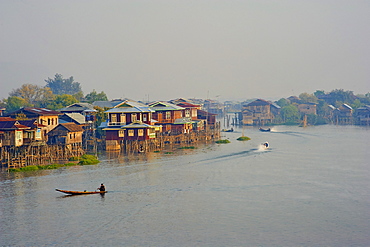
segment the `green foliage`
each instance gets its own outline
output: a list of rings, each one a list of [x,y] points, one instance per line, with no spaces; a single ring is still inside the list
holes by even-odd
[[[4,100],[6,104],[6,108],[8,113],[15,111],[23,107],[30,106],[24,99],[16,96],[11,96]]]
[[[351,104],[352,104],[356,97],[353,93],[353,91],[345,91],[342,89],[335,89],[329,93],[329,97],[330,96],[327,103],[329,104],[338,106],[338,107],[344,103]]]
[[[280,113],[282,118],[284,122],[284,123],[291,124],[296,124],[299,122],[300,116],[299,112],[297,107],[293,105],[290,105],[282,107]]]
[[[102,91],[103,92],[97,93],[94,88],[94,90],[93,91],[85,96],[85,100],[89,103],[93,103],[95,101],[107,101],[108,99],[107,95]]]
[[[180,149],[196,149],[196,147],[192,146],[185,146],[183,147],[178,148]]]
[[[72,104],[75,103],[79,102],[78,101],[74,96],[66,94],[62,94],[64,95],[58,95],[54,98],[56,99],[48,105],[47,104],[47,108],[54,110],[57,110]]]
[[[318,102],[318,98],[315,95],[306,93],[301,93],[299,96],[300,100],[301,98],[302,103],[316,103]]]
[[[21,98],[25,101],[28,106],[33,106],[37,107],[44,106],[45,102],[49,102],[53,99],[53,95],[50,89],[46,87],[42,87],[37,85],[31,84],[23,84],[20,88],[14,89],[8,94],[11,96],[15,96]]]
[[[276,100],[276,104],[280,106],[281,107],[282,107],[286,106],[290,104],[290,101],[288,99],[282,98],[280,99],[277,101]]]
[[[92,155],[85,154],[80,157],[80,162],[77,164],[82,165],[87,165],[98,164],[100,162],[97,158],[96,156]]]
[[[64,164],[59,164],[41,165],[32,165],[19,168],[9,168],[8,171],[11,172],[19,172],[30,171],[43,170],[56,169],[67,166],[74,166],[77,164],[73,163],[68,163]]]
[[[53,79],[49,78],[44,81],[47,83],[45,87],[49,87],[54,94],[62,95],[63,94],[69,94],[71,95],[79,93],[81,90],[82,92],[81,87],[79,82],[75,82],[72,76],[65,80],[61,74],[56,74]]]
[[[252,140],[250,138],[245,136],[242,136],[236,139],[239,141],[245,141]]]
[[[226,139],[220,139],[222,140],[217,140],[216,143],[219,144],[225,144],[230,143],[230,141]]]

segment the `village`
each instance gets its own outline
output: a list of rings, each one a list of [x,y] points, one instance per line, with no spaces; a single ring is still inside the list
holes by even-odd
[[[232,125],[267,126],[279,124],[299,124],[303,126],[326,123],[348,125],[348,124],[369,125],[370,121],[370,106],[366,105],[355,110],[348,104],[344,102],[337,107],[329,104],[319,104],[305,101],[294,95],[284,100],[290,104],[285,105],[280,101],[274,102],[262,99],[255,99],[241,104],[229,101],[223,103],[213,100],[189,99],[181,98],[169,101],[141,102],[129,99],[117,99],[109,101],[96,101],[91,103],[81,102],[72,104],[57,110],[33,107],[23,107],[15,111],[3,114],[4,108],[0,110],[0,166],[8,168],[17,168],[36,164],[43,165],[63,161],[67,161],[74,157],[79,157],[86,153],[96,154],[98,151],[117,152],[123,155],[128,155],[163,150],[165,146],[174,145],[190,146],[199,142],[214,142],[220,139],[220,132],[233,130],[228,128]],[[295,114],[286,111],[287,107],[292,107],[296,110]]]

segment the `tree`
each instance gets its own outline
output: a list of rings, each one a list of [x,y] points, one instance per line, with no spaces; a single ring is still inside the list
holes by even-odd
[[[342,89],[335,89],[329,93],[330,97],[330,102],[327,102],[330,104],[339,106],[344,103],[351,104],[352,104],[356,97],[353,93],[353,91],[345,91]]]
[[[25,99],[15,96],[9,96],[8,98],[4,100],[6,104],[6,111],[9,113],[17,110],[23,107],[25,107],[29,106]]]
[[[282,107],[280,113],[282,118],[284,122],[290,124],[294,123],[298,123],[300,116],[299,112],[297,107],[293,105],[289,105]]]
[[[54,78],[55,79],[48,78],[48,79],[44,81],[48,84],[45,85],[50,88],[54,94],[62,95],[63,94],[69,94],[71,95],[79,93],[81,90],[82,92],[81,87],[79,82],[74,82],[74,80],[72,76],[65,80],[61,74],[56,74]]]
[[[72,103],[77,103],[78,101],[74,96],[66,94],[62,94],[64,95],[58,95],[56,96],[54,101],[48,105],[47,104],[47,108],[54,110],[60,109],[69,105],[74,104]]]
[[[277,101],[276,100],[276,104],[280,106],[281,107],[282,107],[286,106],[290,104],[290,101],[288,99],[282,98],[280,99]]]
[[[41,102],[50,101],[53,97],[52,93],[50,89],[46,87],[41,87],[37,85],[31,84],[23,84],[20,88],[16,89],[13,89],[8,95],[18,97],[24,99],[28,106],[38,106],[43,103]]]
[[[325,95],[325,92],[322,90],[316,90],[314,93],[314,97],[315,95],[318,99],[319,97],[320,96]]]
[[[301,93],[299,96],[299,97],[302,101],[302,103],[317,103],[318,101],[317,97],[315,95],[306,93]]]
[[[85,100],[90,103],[94,102],[95,101],[107,101],[108,99],[107,95],[102,91],[103,92],[97,93],[94,88],[93,91],[85,96]]]

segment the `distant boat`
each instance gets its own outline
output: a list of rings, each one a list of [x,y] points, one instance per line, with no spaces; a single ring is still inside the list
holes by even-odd
[[[269,143],[267,142],[265,142],[261,144],[267,149],[268,147],[269,149]]]
[[[260,127],[259,130],[263,132],[269,132],[272,130],[270,128],[266,129],[264,129]]]
[[[104,194],[108,192],[106,191],[85,191],[87,190],[83,191],[73,191],[63,190],[57,189],[55,190],[69,195],[75,195],[90,194]]]
[[[235,130],[232,128],[230,129],[222,129],[222,132],[233,132]]]

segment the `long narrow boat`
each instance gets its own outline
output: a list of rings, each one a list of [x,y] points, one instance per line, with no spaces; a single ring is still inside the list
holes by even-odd
[[[55,190],[69,195],[75,195],[90,194],[104,194],[108,192],[106,191],[75,191],[63,190],[57,189]]]
[[[269,132],[272,130],[270,128],[266,129],[264,129],[260,127],[259,130],[263,132]]]

